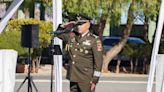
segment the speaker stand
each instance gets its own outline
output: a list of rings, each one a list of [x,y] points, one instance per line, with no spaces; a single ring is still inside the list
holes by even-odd
[[[35,84],[31,75],[31,68],[32,64],[31,55],[31,51],[30,50],[32,49],[29,48],[28,62],[28,73],[24,80],[20,85],[16,92],[20,92],[19,91],[26,81],[28,81],[28,92],[32,92],[33,91],[32,88],[32,84],[36,92],[38,92],[38,90]]]
[[[51,83],[50,92],[53,92],[53,79],[54,75],[53,77],[53,71],[54,67],[53,66],[55,65],[51,65]]]

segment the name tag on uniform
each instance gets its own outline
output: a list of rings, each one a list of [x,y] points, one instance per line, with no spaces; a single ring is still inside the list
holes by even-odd
[[[87,40],[83,42],[83,45],[87,45],[90,46],[91,44],[91,40]]]

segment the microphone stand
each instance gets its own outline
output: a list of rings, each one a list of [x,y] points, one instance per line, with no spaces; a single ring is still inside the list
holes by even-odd
[[[53,51],[54,53],[53,48],[53,46],[54,42],[53,41],[54,35],[51,40],[50,49],[51,53],[50,54],[51,66],[51,77],[50,88],[50,92],[53,92],[53,76],[54,78],[53,74],[54,70],[53,72],[54,68],[53,55]]]

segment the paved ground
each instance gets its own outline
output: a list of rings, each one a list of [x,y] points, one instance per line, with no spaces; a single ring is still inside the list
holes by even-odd
[[[109,77],[101,77],[99,84],[97,86],[96,92],[146,92],[147,80],[147,76],[133,76],[135,75],[127,76],[129,75],[125,76],[124,74],[123,78],[121,73],[120,77],[117,73],[117,76],[114,76],[114,73],[113,76]],[[46,75],[38,76],[34,75],[33,78],[34,78],[34,82],[36,85],[39,91],[40,92],[50,92],[50,75]],[[63,76],[63,85],[62,83],[63,91],[61,92],[70,92],[69,89],[69,84],[68,80],[66,80]],[[20,85],[20,84],[23,80],[25,76],[26,75],[17,75],[16,85],[15,88],[15,92],[16,92],[16,90]],[[23,86],[19,92],[27,92],[27,81]],[[53,89],[55,89],[54,87],[53,85]],[[154,90],[153,88],[153,92],[155,92]],[[35,92],[34,90],[33,92]]]
[[[98,85],[97,86],[96,92],[146,92],[147,81],[148,77],[147,75],[129,74],[121,74],[110,73],[106,74],[102,74],[102,76]],[[36,85],[39,91],[40,92],[50,92],[50,71],[51,67],[50,66],[46,66],[41,68],[38,74],[32,74],[33,78],[34,78],[34,82]],[[16,92],[16,88],[17,90],[20,84],[24,79],[27,74],[23,73],[25,74],[16,74],[16,81],[15,92]],[[68,80],[66,80],[64,76],[65,76],[65,72],[63,69],[63,92],[70,92],[69,89],[69,84]],[[19,92],[27,92],[27,81],[23,86]],[[153,87],[153,92],[155,92],[154,89]],[[55,89],[54,87],[53,89]],[[34,90],[33,92],[35,92]]]
[[[52,69],[51,65],[43,65],[45,66],[41,66],[38,71],[38,73],[33,73],[31,74],[35,76],[40,75],[44,75],[42,76],[46,75],[50,75],[51,73],[51,67]],[[109,72],[110,73],[105,73],[101,75],[104,77],[111,77],[112,76],[116,77],[119,76],[117,77],[121,76],[124,77],[129,76],[127,77],[133,76],[131,77],[144,76],[148,76],[144,74],[129,74],[121,73],[117,74]],[[25,73],[21,74],[23,73],[17,73],[17,75],[24,75],[28,72],[27,69],[28,71],[27,64],[25,68]],[[63,67],[62,72],[62,73],[65,77],[66,74],[66,71]]]

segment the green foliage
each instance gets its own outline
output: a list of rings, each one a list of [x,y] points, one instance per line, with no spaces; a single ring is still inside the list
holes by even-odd
[[[66,11],[73,13],[79,13],[84,14],[88,16],[93,18],[100,17],[105,20],[106,19],[108,18],[106,17],[110,17],[111,23],[111,24],[118,25],[120,23],[121,15],[121,11],[122,7],[121,7],[123,2],[126,3],[130,1],[131,0],[79,0],[81,1],[77,0],[63,0],[63,10]]]
[[[17,51],[18,51],[19,55],[23,55],[27,54],[28,50],[27,52],[27,49],[21,47],[20,44],[20,31],[5,31],[1,33],[0,36],[0,49],[13,49]]]
[[[99,13],[100,1],[100,0],[95,1],[97,0],[63,0],[63,10],[66,11],[73,13],[79,13],[88,15],[90,17],[97,17]]]
[[[33,1],[34,0],[24,0],[24,1],[21,6],[25,7],[23,8],[29,9],[31,4]]]
[[[159,51],[160,54],[164,54],[164,41],[161,41]]]
[[[133,55],[135,50],[133,49],[133,45],[129,44],[126,44],[123,49],[121,53],[121,55],[130,56],[132,56]]]
[[[38,0],[46,7],[52,7],[53,3],[52,0]]]
[[[121,8],[122,4],[121,6],[122,2],[119,0],[117,1],[115,0],[112,2],[112,5],[110,11],[111,11],[110,14],[111,23],[110,21],[111,26],[118,26],[120,24],[121,16]]]
[[[152,45],[150,43],[146,42],[145,44],[126,44],[121,53],[123,55],[127,56],[140,57],[150,57],[151,55],[152,49]]]
[[[66,11],[73,13],[81,13],[89,16],[90,17],[94,18],[96,17],[101,17],[103,19],[107,19],[107,17],[110,17],[111,25],[116,26],[120,24],[122,9],[123,11],[126,4],[126,8],[132,1],[133,0],[63,0],[63,10]],[[137,14],[134,16],[143,16],[143,13],[148,18],[153,18],[158,14],[159,10],[160,2],[157,0],[135,0],[135,1],[132,8],[133,12]],[[102,13],[101,16],[99,16],[100,14],[101,13]],[[143,12],[142,15],[140,12]],[[137,11],[141,11],[139,12]]]
[[[20,35],[21,29],[21,25],[32,24],[39,24],[39,46],[40,48],[47,47],[49,44],[51,39],[51,35],[48,33],[52,32],[52,24],[51,22],[47,22],[34,19],[13,19],[15,20],[11,20],[8,25],[4,32],[1,34],[0,35],[0,49],[14,49],[18,51],[18,53],[22,55],[22,54],[26,54],[24,53],[28,51],[26,51],[21,47],[20,42],[21,37]]]
[[[142,7],[144,14],[147,18],[149,18],[153,20],[155,16],[156,17],[157,16],[159,12],[160,4],[161,2],[158,0],[140,0],[141,2]]]
[[[152,44],[151,44],[148,42],[145,43],[147,44],[140,44],[138,48],[138,52],[140,56],[150,57],[152,52]]]

